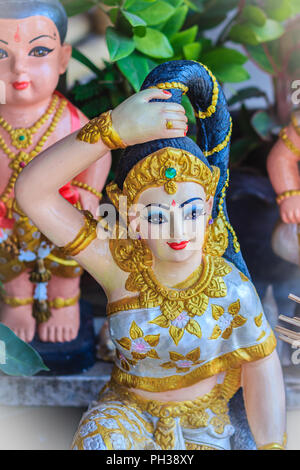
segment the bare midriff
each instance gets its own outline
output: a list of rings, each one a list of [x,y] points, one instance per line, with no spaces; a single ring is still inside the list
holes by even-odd
[[[131,388],[129,390],[147,399],[159,401],[164,402],[172,402],[192,400],[203,396],[211,391],[217,383],[217,375],[216,375],[203,380],[202,380],[191,386],[174,390],[167,391],[163,392],[151,392],[139,389]]]

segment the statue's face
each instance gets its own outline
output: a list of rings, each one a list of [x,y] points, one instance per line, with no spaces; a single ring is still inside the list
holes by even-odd
[[[200,252],[203,246],[207,224],[210,218],[213,201],[213,197],[206,201],[206,196],[204,188],[199,184],[191,182],[176,183],[178,188],[176,194],[172,195],[167,194],[163,187],[151,188],[144,191],[139,198],[137,205],[138,209],[138,218],[130,217],[132,221],[130,225],[134,225],[142,238],[147,240],[148,245],[155,257],[163,261],[180,262],[185,261],[195,255],[195,251]]]
[[[23,106],[35,104],[51,96],[57,85],[60,74],[64,73],[68,64],[71,53],[71,46],[61,44],[59,33],[54,23],[46,17],[40,16],[34,16],[23,19],[0,19],[0,79],[4,81],[6,94],[6,103],[9,105]]]

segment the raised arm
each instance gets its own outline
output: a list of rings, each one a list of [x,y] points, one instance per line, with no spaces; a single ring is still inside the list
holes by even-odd
[[[265,446],[275,443],[282,445],[286,426],[285,392],[280,362],[276,350],[272,354],[263,359],[245,364],[242,368],[242,382],[246,411],[249,424],[258,449]]]
[[[96,144],[91,144],[77,140],[77,132],[58,142],[35,158],[22,172],[16,183],[15,192],[19,206],[28,216],[45,236],[58,246],[63,246],[73,240],[84,224],[83,215],[70,204],[61,197],[58,191],[62,186],[89,167],[108,152],[108,148],[101,139]],[[113,128],[126,145],[130,145],[160,138],[182,137],[186,130],[186,119],[184,108],[176,103],[160,102],[148,102],[153,99],[167,99],[172,95],[165,91],[154,89],[143,91],[134,95],[118,106],[111,114]],[[99,280],[97,273],[100,268],[99,260],[95,260],[92,245],[101,245],[101,241],[97,240],[75,258]],[[170,118],[174,123],[174,129],[166,129],[166,122]]]

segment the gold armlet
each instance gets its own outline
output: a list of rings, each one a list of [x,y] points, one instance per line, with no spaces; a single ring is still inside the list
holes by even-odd
[[[294,144],[288,137],[286,132],[286,128],[284,128],[280,131],[279,136],[289,150],[295,155],[299,158],[300,158],[300,149],[296,146]]]
[[[292,112],[291,121],[293,126],[297,134],[300,136],[300,126],[297,119],[296,115],[293,113]]]
[[[100,201],[102,198],[102,193],[97,191],[97,190],[93,188],[86,183],[80,182],[82,181],[73,180],[72,183],[72,185],[83,189],[90,192],[91,193],[96,196]]]
[[[88,246],[97,236],[97,222],[89,211],[82,211],[85,217],[85,221],[84,225],[80,230],[74,240],[63,247],[60,247],[60,249],[64,255],[69,256],[76,256]]]
[[[91,144],[95,144],[101,139],[108,148],[114,150],[112,149],[126,148],[126,144],[122,140],[118,134],[114,129],[112,125],[111,112],[112,111],[108,111],[93,119],[84,126],[79,132],[77,136],[77,139]]]
[[[300,190],[289,190],[287,191],[286,191],[277,196],[276,200],[277,204],[279,204],[284,200],[287,198],[294,196],[300,196]]]

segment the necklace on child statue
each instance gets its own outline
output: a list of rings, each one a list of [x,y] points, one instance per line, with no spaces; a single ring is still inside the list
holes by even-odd
[[[10,136],[11,140],[11,144],[16,148],[21,150],[26,149],[32,145],[32,138],[43,125],[47,122],[54,111],[57,105],[59,99],[57,95],[54,95],[48,108],[46,112],[38,119],[34,125],[29,128],[18,128],[14,129],[4,118],[0,116],[0,125]],[[1,138],[1,146],[3,149],[3,143]]]

